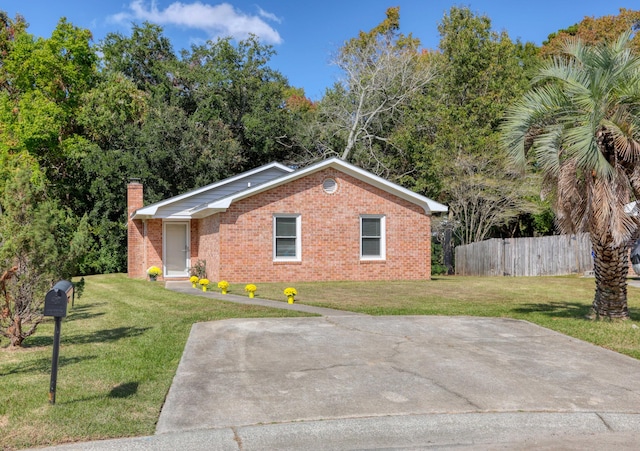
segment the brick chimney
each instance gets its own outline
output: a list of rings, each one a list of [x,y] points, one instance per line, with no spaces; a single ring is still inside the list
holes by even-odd
[[[127,209],[128,231],[128,261],[127,271],[129,277],[146,277],[145,261],[144,256],[144,225],[142,220],[132,220],[131,218],[134,212],[144,206],[143,197],[143,186],[138,179],[131,179],[127,187]]]

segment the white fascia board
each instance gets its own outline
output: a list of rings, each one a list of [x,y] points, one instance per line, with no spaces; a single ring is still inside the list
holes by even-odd
[[[139,212],[137,211],[131,214],[131,219],[134,220],[144,220],[153,219],[153,215],[143,214],[139,214]]]
[[[198,219],[202,218],[218,213],[226,211],[226,209],[213,209],[207,208],[205,207],[193,212],[189,217],[192,219]]]
[[[157,203],[146,207],[143,207],[137,210],[131,215],[131,219],[152,219],[157,212],[158,207]]]
[[[436,213],[444,213],[448,212],[448,206],[432,200],[432,199],[427,198],[428,200],[428,205],[431,212]]]
[[[201,218],[217,213],[226,211],[230,205],[232,201],[232,196],[196,207],[190,210],[190,217],[195,218]]]
[[[338,169],[360,180],[396,196],[423,207],[426,214],[448,212],[448,207],[435,201],[385,179],[362,169],[358,167],[337,159],[333,159],[332,164]]]
[[[139,210],[132,214],[132,219],[139,220],[158,219],[181,220],[188,220],[192,218],[192,215],[183,213],[185,212],[175,213],[170,215],[164,214],[140,214],[140,210]]]
[[[213,183],[164,200],[141,208],[137,210],[131,215],[131,219],[151,219],[155,218],[159,208],[182,200],[187,198],[219,187],[232,182],[264,171],[269,169],[276,168],[281,170],[286,173],[294,172],[295,170],[277,162],[273,162],[268,164]]]

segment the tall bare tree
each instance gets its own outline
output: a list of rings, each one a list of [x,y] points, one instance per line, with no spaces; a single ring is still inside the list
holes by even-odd
[[[344,160],[354,160],[354,153],[361,153],[361,158],[371,160],[370,168],[380,172],[384,164],[380,150],[394,145],[389,138],[394,124],[400,123],[403,110],[411,100],[435,75],[426,57],[418,50],[419,40],[399,33],[399,7],[387,9],[385,20],[369,32],[360,32],[359,36],[346,42],[332,61],[341,71],[341,78],[320,103],[320,120],[328,130],[325,150],[339,155]]]
[[[509,161],[501,160],[488,152],[484,155],[472,155],[461,152],[453,158],[452,165],[447,174],[448,180],[444,190],[450,199],[448,203],[451,218],[455,221],[453,231],[458,243],[467,244],[488,239],[494,230],[507,224],[524,211],[532,211],[534,207],[530,199],[536,195],[535,188],[539,183],[535,174],[530,174],[524,179]]]

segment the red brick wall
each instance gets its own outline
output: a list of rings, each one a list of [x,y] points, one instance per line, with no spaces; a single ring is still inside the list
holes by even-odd
[[[161,269],[163,269],[162,259],[163,251],[163,240],[162,236],[163,232],[163,223],[162,219],[149,219],[151,220],[146,220],[147,234],[144,240],[145,244],[144,248],[145,252],[145,267],[143,276],[146,277],[146,270],[151,266],[156,266]],[[158,277],[158,280],[163,279],[162,275]]]
[[[127,207],[128,229],[128,263],[127,265],[129,277],[142,277],[146,276],[146,268],[144,268],[144,249],[143,240],[144,226],[142,220],[130,220],[132,213],[143,206],[143,185],[136,182],[130,182],[127,187]]]
[[[197,247],[199,253],[192,258],[207,259],[207,275],[213,281],[225,279],[231,282],[280,282],[346,280],[401,280],[430,278],[430,219],[422,208],[362,182],[341,172],[329,168],[303,178],[235,203],[227,211],[199,221],[200,238]],[[302,223],[302,260],[298,262],[273,262],[273,217],[275,213],[300,214]],[[360,261],[360,218],[361,214],[380,214],[386,217],[386,259],[382,261]],[[339,189],[333,194],[326,194],[321,187],[326,177],[335,178]]]
[[[155,265],[162,269],[162,220],[158,219],[144,221],[142,220],[130,220],[131,216],[135,211],[144,206],[143,199],[143,185],[137,182],[128,183],[127,192],[128,234],[128,264],[127,271],[129,277],[140,278],[147,278],[146,272],[149,267]]]
[[[430,278],[431,254],[430,218],[422,208],[330,168],[235,203],[226,212],[191,221],[191,266],[201,259],[206,261],[207,275],[213,282],[224,279],[233,282],[277,282],[351,280],[401,280]],[[162,219],[145,220],[128,221],[129,269],[129,277],[146,277],[146,268],[155,265],[162,268]],[[300,214],[302,223],[302,260],[298,262],[273,262],[273,214]],[[382,261],[360,261],[360,218],[362,214],[384,215],[386,224],[386,259]],[[128,189],[128,216],[142,206],[142,185],[133,182]],[[335,178],[339,189],[333,194],[326,194],[322,189],[322,182],[328,177]]]
[[[198,232],[197,236],[192,235],[191,262],[193,266],[199,259],[206,260],[206,265],[207,277],[212,281],[220,281],[219,265],[220,259],[219,253],[220,249],[220,236],[219,232],[220,218],[220,214],[216,214],[205,218],[193,221],[197,223]],[[195,253],[194,248],[198,250]]]

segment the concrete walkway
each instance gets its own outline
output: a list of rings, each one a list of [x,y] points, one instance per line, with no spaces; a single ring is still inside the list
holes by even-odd
[[[244,450],[459,449],[574,449],[579,450],[638,449],[640,441],[640,361],[601,348],[523,321],[495,318],[411,316],[377,317],[336,313],[324,317],[236,319],[194,324],[153,436],[111,440],[53,447],[58,450],[176,450]],[[248,297],[226,295],[223,299],[247,303]],[[277,308],[292,308],[287,304],[277,302]],[[260,305],[273,301],[253,300]]]
[[[205,292],[193,288],[191,283],[182,281],[168,281],[164,283],[167,289],[185,294],[200,296],[218,300],[248,305],[256,305],[273,308],[297,311],[325,316],[362,316],[362,314],[346,311],[311,306],[298,303],[290,304],[283,302],[258,298],[250,299],[247,295],[243,296],[231,294],[224,295],[219,292],[214,290]]]

